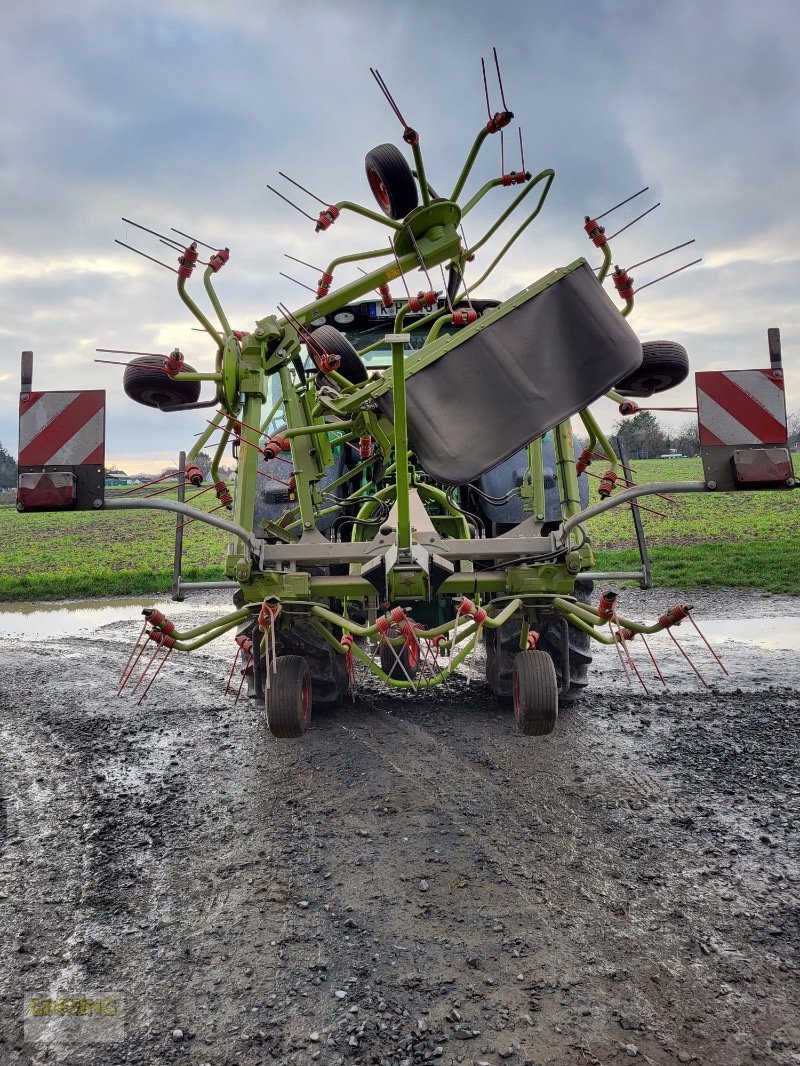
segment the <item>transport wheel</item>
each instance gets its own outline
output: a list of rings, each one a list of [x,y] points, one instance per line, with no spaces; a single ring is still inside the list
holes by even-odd
[[[367,380],[367,370],[358,353],[350,341],[333,326],[323,325],[312,332],[312,338],[327,354],[334,354],[340,357],[339,373],[350,382],[354,384],[359,384]]]
[[[419,647],[416,643],[395,647],[382,642],[379,651],[381,669],[392,679],[401,680],[415,680],[419,671]]]
[[[394,144],[388,143],[374,147],[365,157],[365,166],[368,180],[371,190],[383,212],[391,219],[396,220],[402,219],[418,206],[417,185],[410,167],[401,151]]]
[[[265,712],[267,725],[271,733],[277,738],[296,738],[302,736],[308,729],[311,712],[311,681],[308,666],[301,656],[288,655],[278,657],[276,661],[276,670],[270,679],[270,684],[265,697]]]
[[[558,715],[558,686],[552,660],[546,652],[535,650],[519,652],[514,662],[513,685],[514,712],[520,732],[529,736],[547,735],[554,730]]]
[[[540,636],[538,649],[548,654],[553,662],[559,689],[559,703],[563,705],[573,703],[582,695],[589,683],[589,670],[592,660],[591,639],[586,632],[573,625],[568,625],[569,663],[570,685],[564,693],[560,691],[563,679],[562,652],[562,630],[560,624],[553,620],[544,622],[538,629]],[[519,642],[521,619],[515,617],[498,629],[484,631],[486,655],[486,679],[496,700],[502,704],[510,705],[513,698],[513,674],[515,658],[519,652]],[[577,580],[574,591],[575,599],[581,604],[589,604],[594,583]]]
[[[643,360],[640,366],[620,381],[616,386],[616,391],[623,395],[644,398],[666,391],[680,384],[687,378],[689,371],[689,359],[685,348],[677,342],[662,340],[657,341],[647,341],[642,344],[643,352]]]
[[[136,402],[149,407],[164,409],[178,405],[198,402],[202,384],[198,381],[180,381],[170,378],[164,368],[166,360],[162,357],[145,356],[134,358],[124,371],[123,387],[127,396]],[[189,372],[195,372],[191,366],[185,363],[183,370]]]

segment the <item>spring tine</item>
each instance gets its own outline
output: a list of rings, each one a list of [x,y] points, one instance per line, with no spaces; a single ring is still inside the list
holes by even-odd
[[[115,242],[125,248],[177,274],[179,272],[174,267],[170,266],[139,250],[115,238]]]
[[[689,614],[689,619],[698,634],[712,656],[716,661],[725,675],[730,676],[729,672],[718,654],[714,650],[698,626],[691,614]]]
[[[287,279],[309,291],[316,294],[316,290],[310,286],[289,275],[284,272],[279,272],[279,275]]]
[[[284,256],[295,262],[310,268],[321,273],[323,272],[323,268],[316,266],[291,255],[284,253]],[[366,273],[366,270],[361,272]]]
[[[183,247],[176,242],[169,241],[164,238],[160,238],[161,243],[163,243],[168,247],[174,250],[184,251]],[[209,263],[198,258],[196,262],[204,266],[209,266]]]
[[[620,207],[623,206],[644,193],[649,190],[649,186],[643,188],[638,192],[618,203],[618,204],[599,215],[594,216],[595,221],[599,221]]]
[[[702,257],[699,258],[686,264],[683,266],[639,287],[634,291],[634,295],[655,284],[677,274],[702,261]]]
[[[501,165],[501,177],[505,174],[504,160],[504,132],[502,128],[500,131],[500,143]]]
[[[137,637],[129,657],[120,675],[120,682],[117,694],[118,696],[127,679],[126,674],[143,635],[147,626],[147,619],[145,618],[141,629]]]
[[[234,703],[237,704],[239,700],[246,676],[248,670],[253,662],[253,655],[251,651],[245,663],[242,672],[242,676],[237,691],[236,697]]]
[[[279,175],[301,190],[325,207],[328,207],[328,202],[322,199],[283,172],[279,171]]]
[[[491,122],[492,116],[489,98],[487,77],[486,72],[485,62],[482,56],[481,63],[487,111],[490,120]]]
[[[521,172],[526,173],[524,160],[523,139],[521,127],[518,127],[519,142],[521,157]]]
[[[123,354],[137,356],[142,356],[158,358],[166,358],[162,353],[156,353],[136,351],[95,348],[95,351],[110,354]]]
[[[646,684],[632,656],[628,645],[628,641],[623,638],[621,627],[617,622],[617,632],[619,641],[622,645],[629,664],[636,675],[646,695],[650,694]]]
[[[632,220],[627,224],[613,234],[606,238],[609,241],[613,239],[628,229],[660,206],[660,201]]]
[[[666,682],[654,655],[650,647],[649,643],[646,639],[645,635],[641,632],[640,636],[644,645],[647,650],[652,661],[659,679],[666,687]]]
[[[137,702],[137,705],[140,705],[146,696],[166,662],[172,653],[173,647],[167,649],[166,654],[162,657],[156,670],[153,676]],[[160,646],[156,649],[159,650]]]
[[[685,650],[676,639],[670,628],[668,628],[667,632],[686,660],[695,672],[702,683],[707,689],[709,686]]]
[[[284,195],[270,185],[268,183],[267,188],[311,221],[316,223],[318,219],[316,219],[290,200]]]
[[[628,267],[627,270],[631,271],[643,265],[647,264],[671,253],[695,243],[696,239],[693,239],[673,247],[649,258],[634,264]]]
[[[220,247],[219,245],[215,246],[210,245],[173,227],[170,227],[171,231],[176,233],[190,241],[198,244],[214,252],[218,251]]]
[[[155,642],[155,648],[153,654],[146,664],[132,691],[134,694],[139,687],[152,666],[155,659],[162,647],[161,643]]]
[[[160,243],[164,243],[168,247],[172,249],[177,251],[184,252],[186,248],[181,244],[173,239],[161,237],[159,236]]]
[[[406,279],[399,262],[396,252],[394,252],[394,256],[398,269],[399,275],[405,289],[408,298],[410,299],[411,295]]]
[[[613,630],[611,620],[609,619],[607,624],[611,636],[617,649],[618,655],[624,674],[629,686],[631,685],[631,680],[619,641],[616,637]]]
[[[143,231],[155,236],[164,241],[170,241],[181,251],[185,251],[185,248],[177,242],[171,241],[171,238],[166,238],[160,233],[126,218],[122,217],[122,221],[127,224],[131,225]]]
[[[496,48],[493,46],[493,54],[496,68],[503,110],[507,112],[509,111],[504,95],[503,85],[500,70],[499,61]]]
[[[408,125],[390,92],[384,80],[377,69],[370,68],[370,72],[378,84],[385,96],[390,106],[398,119],[406,129]]]
[[[224,695],[228,695],[231,680],[242,650],[237,643],[236,652],[228,675],[224,691]]]

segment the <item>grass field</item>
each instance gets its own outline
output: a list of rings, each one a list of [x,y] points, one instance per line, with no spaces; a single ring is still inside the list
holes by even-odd
[[[12,504],[0,505],[0,535],[2,567],[0,574],[0,601],[56,599],[166,591],[170,588],[175,517],[154,512],[91,512],[18,515]],[[654,583],[682,588],[734,586],[800,594],[800,492],[778,492],[676,495],[673,503],[649,496],[641,502],[666,516],[642,513],[652,559]],[[629,570],[639,568],[630,509],[623,505],[593,520],[589,527],[599,570]],[[221,580],[227,535],[197,521],[184,527],[184,578],[188,580]],[[700,459],[639,461],[634,464],[634,479],[641,483],[703,479]],[[209,509],[217,503],[212,491],[201,496],[197,502]],[[598,460],[590,470],[601,475],[606,467]],[[591,479],[592,502],[596,502],[597,477]],[[795,468],[800,473],[800,457],[795,456]]]

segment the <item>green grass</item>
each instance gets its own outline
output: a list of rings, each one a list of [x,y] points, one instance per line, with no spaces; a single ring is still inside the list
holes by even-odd
[[[657,497],[644,497],[642,505],[662,513],[658,515],[642,510],[642,518],[650,551],[654,584],[688,589],[703,587],[745,587],[800,595],[800,495],[797,490],[780,492],[674,494],[674,504]],[[595,518],[589,528],[597,559],[598,570],[632,570],[640,568],[630,507],[621,506]],[[649,460],[634,462],[633,480],[639,483],[703,480],[701,459]],[[591,503],[597,502],[597,478],[591,478]],[[597,459],[589,470],[602,475],[606,466]],[[800,455],[793,456],[796,473],[800,474]]]
[[[12,504],[0,505],[0,536],[2,564],[0,575],[0,601],[57,599],[162,592],[170,588],[175,517],[164,513],[116,511],[18,515]],[[673,503],[649,496],[641,502],[666,516],[642,512],[651,554],[654,584],[682,588],[733,586],[800,594],[800,492],[676,494]],[[627,504],[597,517],[588,526],[600,570],[632,570],[640,568],[630,511]],[[185,527],[183,577],[188,580],[221,580],[227,535],[197,521]],[[702,480],[700,459],[639,461],[634,464],[636,482]],[[196,501],[209,509],[217,504],[210,491]],[[596,459],[590,472],[602,475],[606,465]],[[592,502],[596,502],[597,478],[591,478]],[[800,474],[800,456],[795,456],[795,468]]]
[[[18,514],[13,505],[0,505],[0,542],[2,546],[2,571],[0,575],[0,601],[42,600],[167,591],[171,586],[175,515],[150,511],[120,511]],[[184,526],[183,577],[187,580],[221,580],[227,537],[225,533],[198,521]],[[213,491],[192,502],[208,510],[218,504]],[[173,493],[160,498],[175,498]]]

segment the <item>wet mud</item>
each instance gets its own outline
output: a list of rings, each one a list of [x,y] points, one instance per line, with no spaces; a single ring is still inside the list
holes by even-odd
[[[652,642],[669,687],[661,686],[641,649],[633,649],[651,696],[626,682],[614,649],[598,649],[587,696],[563,712],[551,738],[520,737],[510,713],[492,702],[478,662],[443,690],[408,698],[365,686],[354,704],[316,718],[302,741],[276,741],[266,731],[254,702],[222,695],[233,651],[226,642],[168,663],[144,702],[114,696],[117,678],[141,623],[133,606],[125,618],[62,620],[48,632],[36,616],[27,628],[0,611],[0,795],[0,1063],[138,1064],[173,1063],[467,1064],[790,1063],[798,1062],[798,839],[799,599],[718,591],[694,597],[696,617],[730,672],[727,678],[686,624],[676,634],[711,687],[706,689],[667,637]],[[624,593],[622,614],[651,619],[680,597],[665,591]],[[81,998],[113,1005],[114,1015],[38,1017],[31,1007]],[[182,619],[206,619],[213,603],[184,604]]]

